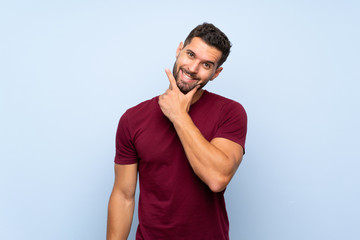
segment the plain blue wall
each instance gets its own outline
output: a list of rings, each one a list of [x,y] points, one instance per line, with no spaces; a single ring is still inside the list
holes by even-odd
[[[4,1],[0,2],[0,184],[0,240],[35,239],[105,239],[107,204],[113,181],[114,136],[119,118],[126,109],[142,101],[162,93],[169,84],[163,68],[171,68],[175,59],[175,49],[192,28],[205,21],[214,23],[228,35],[233,44],[232,52],[220,76],[208,85],[207,89],[242,102],[247,111],[249,122],[246,154],[237,174],[227,189],[226,195],[230,224],[230,235],[233,240],[359,239],[360,213],[359,141],[360,103],[359,1],[279,1],[132,1]],[[130,240],[134,238],[135,218]]]

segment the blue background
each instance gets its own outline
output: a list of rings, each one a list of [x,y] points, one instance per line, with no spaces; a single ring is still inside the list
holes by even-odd
[[[233,43],[232,52],[219,77],[208,85],[206,89],[239,101],[246,108],[249,120],[246,155],[236,175],[228,187],[226,195],[230,224],[230,235],[233,240],[360,239],[360,179],[359,124],[360,120],[359,1],[334,0],[304,1],[173,1],[0,1],[0,193],[0,240],[25,239],[105,239],[107,205],[113,182],[114,137],[118,121],[126,109],[142,101],[163,93],[168,85],[164,67],[173,68],[176,47],[196,25],[205,21],[212,22],[225,32]],[[129,240],[133,239],[137,221],[136,216]]]

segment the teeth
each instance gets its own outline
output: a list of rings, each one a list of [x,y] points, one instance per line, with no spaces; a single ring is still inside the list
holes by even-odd
[[[185,72],[183,71],[184,74],[183,74],[186,78],[191,80],[192,79],[190,75],[189,75]]]

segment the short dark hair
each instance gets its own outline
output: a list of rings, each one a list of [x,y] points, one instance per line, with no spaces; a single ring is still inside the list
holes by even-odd
[[[232,45],[227,36],[219,29],[212,24],[208,23],[204,23],[199,25],[191,31],[185,40],[184,45],[184,47],[189,44],[194,37],[198,37],[200,38],[209,45],[214,47],[216,48],[222,52],[222,56],[218,63],[218,67],[220,67],[226,60],[230,52],[230,49]]]

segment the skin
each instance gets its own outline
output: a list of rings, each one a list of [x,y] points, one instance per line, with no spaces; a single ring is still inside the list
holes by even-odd
[[[210,81],[216,78],[222,70],[222,67],[217,68],[217,62],[220,60],[222,52],[217,49],[206,44],[201,38],[195,37],[185,48],[181,41],[176,51],[176,61],[173,68],[173,73],[176,80],[176,84],[182,93],[186,94],[199,84],[199,90],[206,85]],[[202,91],[197,91],[195,99],[194,97],[194,102],[200,98]]]
[[[112,192],[110,198],[108,206],[107,239],[108,240],[126,240],[130,232],[134,209],[135,203],[135,193],[137,181],[137,164],[123,165],[115,164],[115,180]]]
[[[212,80],[216,78],[223,69],[216,65],[221,56],[221,52],[215,48],[208,45],[202,40],[196,37],[186,46],[181,42],[176,51],[176,62],[173,70],[175,78],[169,69],[165,70],[170,84],[166,92],[159,97],[159,105],[163,113],[173,124],[182,144],[189,162],[195,173],[214,192],[220,192],[224,190],[232,178],[241,162],[243,154],[243,150],[240,145],[224,138],[214,138],[210,142],[205,139],[199,130],[192,121],[188,113],[191,105],[200,99],[203,93],[202,87]],[[117,239],[126,240],[130,231],[134,211],[135,199],[134,199],[137,181],[137,164],[123,165],[115,164],[115,180],[113,189],[110,197],[108,211],[107,240]]]

